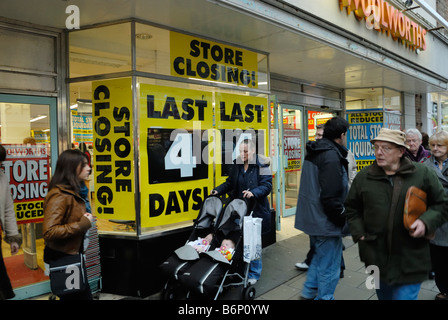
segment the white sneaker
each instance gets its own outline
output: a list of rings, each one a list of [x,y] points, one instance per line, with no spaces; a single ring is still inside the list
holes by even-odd
[[[257,283],[257,279],[255,279],[251,278],[253,279],[248,279],[248,283],[251,285],[253,285]]]
[[[305,262],[300,262],[302,263],[296,263],[295,266],[298,270],[303,271],[307,271],[309,267]]]

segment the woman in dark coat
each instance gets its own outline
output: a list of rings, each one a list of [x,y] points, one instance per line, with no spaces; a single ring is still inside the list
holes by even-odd
[[[270,159],[260,155],[255,155],[256,147],[252,140],[246,139],[241,142],[239,147],[240,155],[232,169],[226,181],[222,184],[211,191],[211,195],[219,195],[231,192],[231,198],[250,199],[255,197],[256,203],[253,212],[253,217],[259,217],[263,219],[262,226],[262,233],[269,232],[270,226],[270,205],[267,197],[270,193],[272,189],[272,176],[270,168]],[[250,262],[249,281],[251,284],[255,284],[260,277],[262,268],[261,259]]]

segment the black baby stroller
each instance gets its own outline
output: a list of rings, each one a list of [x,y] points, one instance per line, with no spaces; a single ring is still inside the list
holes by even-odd
[[[184,287],[188,291],[187,298],[209,298],[214,296],[215,301],[226,288],[242,286],[241,294],[243,299],[249,300],[255,298],[255,288],[248,283],[249,263],[243,262],[243,221],[248,212],[247,204],[244,200],[238,199],[234,199],[227,204],[223,212],[219,217],[215,226],[214,239],[209,251],[201,254],[199,259],[191,264],[178,275],[178,280]],[[219,250],[221,243],[225,239],[231,239],[235,245],[233,255],[225,257]]]
[[[168,279],[161,293],[161,299],[175,299],[178,293],[183,291],[179,289],[178,276],[195,261],[200,259],[199,253],[191,246],[188,243],[197,239],[206,237],[210,233],[214,234],[214,226],[222,211],[223,207],[221,199],[215,196],[210,196],[204,200],[200,211],[197,218],[194,221],[193,230],[185,244],[185,245],[175,250],[173,254],[164,262],[159,266]]]

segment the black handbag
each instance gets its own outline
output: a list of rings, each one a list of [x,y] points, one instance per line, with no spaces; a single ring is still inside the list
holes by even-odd
[[[56,259],[49,261],[50,269],[49,267],[50,275],[50,284],[52,293],[57,296],[65,296],[63,295],[78,293],[86,290],[87,282],[87,277],[84,262],[84,255],[80,253],[73,255],[65,255]]]

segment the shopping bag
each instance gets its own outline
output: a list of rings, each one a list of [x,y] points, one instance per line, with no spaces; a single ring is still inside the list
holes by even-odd
[[[51,292],[57,296],[63,296],[63,295],[81,292],[86,289],[87,281],[86,271],[84,265],[84,255],[80,253],[75,255],[67,255],[49,262],[50,267],[49,270]]]
[[[261,236],[262,224],[262,218],[257,218],[250,216],[245,216],[243,223],[243,259],[247,264],[251,261],[260,259],[262,251],[262,240]]]

